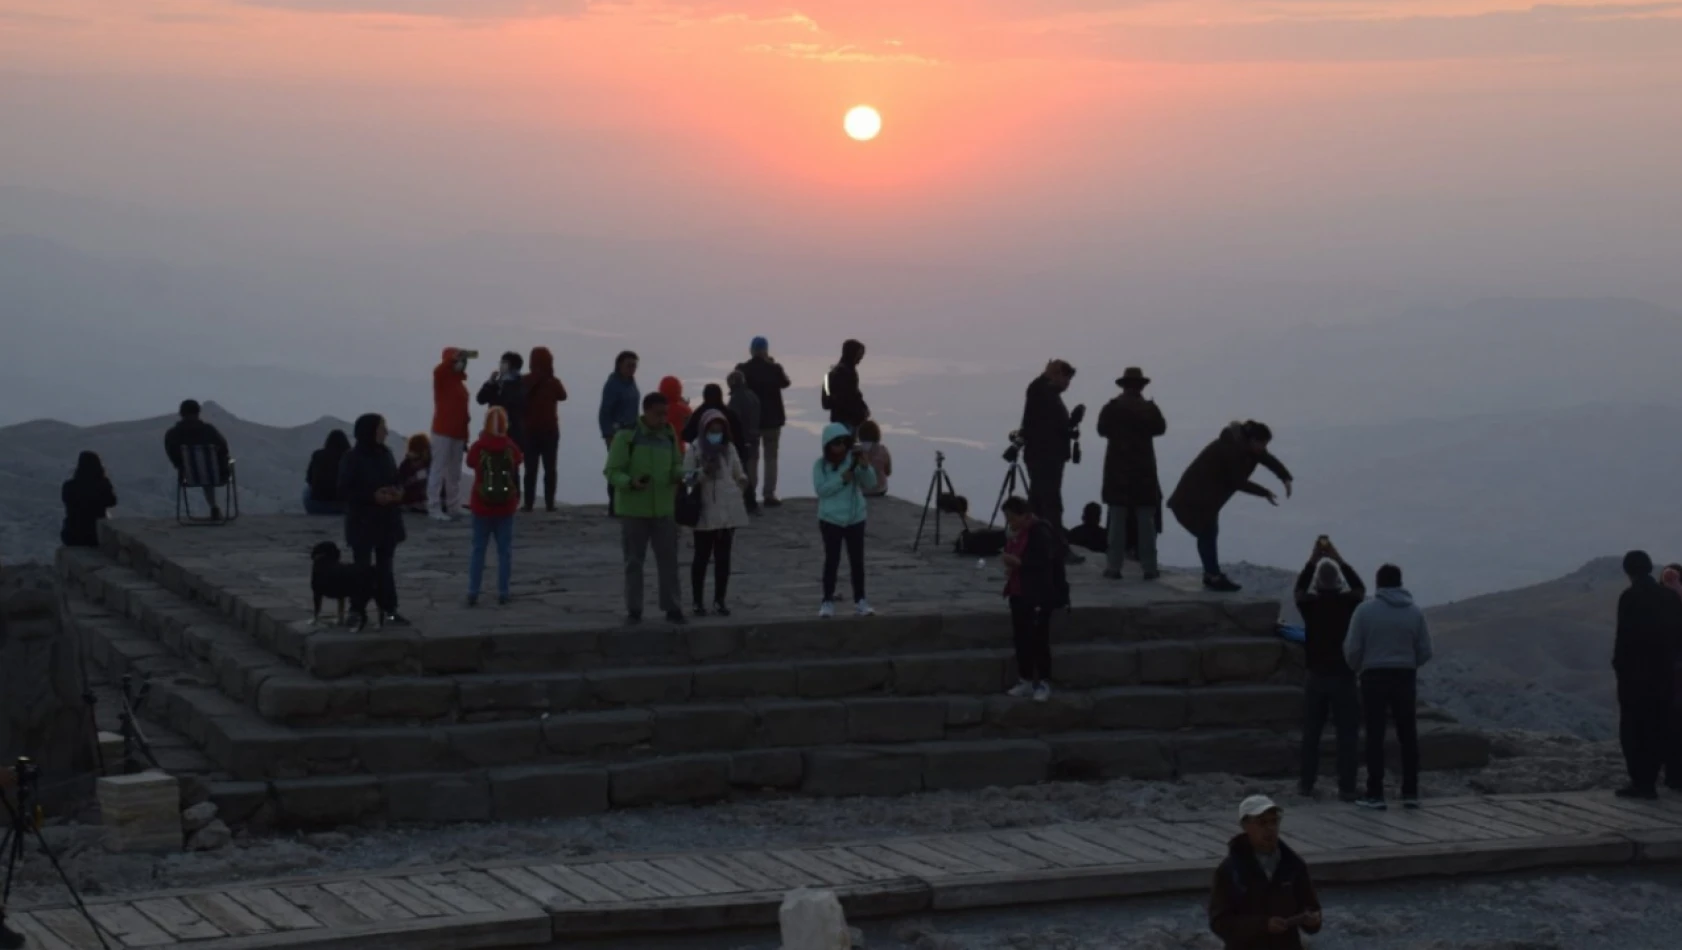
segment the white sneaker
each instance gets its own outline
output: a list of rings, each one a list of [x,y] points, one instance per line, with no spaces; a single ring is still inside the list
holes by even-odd
[[[819,613],[819,619],[832,619],[835,615],[835,606],[833,602],[826,600],[821,603]]]
[[[1018,683],[1006,691],[1006,695],[1013,698],[1026,698],[1032,695],[1034,691],[1034,685],[1030,682],[1026,680],[1020,680]]]
[[[447,513],[440,511],[435,511],[430,514],[431,521],[445,523],[449,523],[452,519]]]
[[[855,614],[860,617],[866,617],[873,616],[875,612],[866,599],[861,598],[855,604]]]
[[[1051,688],[1048,682],[1042,681],[1033,687],[1033,701],[1040,703],[1047,702],[1051,696]]]

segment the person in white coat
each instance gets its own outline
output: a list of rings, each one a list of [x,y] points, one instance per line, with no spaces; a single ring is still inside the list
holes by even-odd
[[[733,541],[735,530],[749,524],[744,492],[748,480],[741,458],[733,444],[726,416],[718,410],[705,410],[701,416],[699,428],[700,435],[688,449],[684,461],[686,484],[700,486],[701,510],[694,532],[695,552],[691,575],[695,616],[706,616],[704,589],[709,559],[714,563],[714,583],[713,612],[720,616],[730,616],[727,599]]]

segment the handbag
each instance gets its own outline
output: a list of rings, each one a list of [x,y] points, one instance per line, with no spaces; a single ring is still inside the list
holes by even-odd
[[[698,481],[693,486],[678,486],[674,510],[674,520],[681,526],[693,528],[697,526],[701,518],[702,508],[702,484]]]

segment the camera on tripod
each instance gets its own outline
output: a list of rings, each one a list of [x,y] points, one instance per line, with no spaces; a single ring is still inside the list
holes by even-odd
[[[1079,404],[1071,411],[1069,417],[1069,437],[1072,442],[1071,451],[1071,460],[1076,464],[1080,464],[1082,456],[1079,427],[1084,420],[1087,409],[1086,404]],[[1016,464],[1020,458],[1026,442],[1021,430],[1012,430],[1008,436],[1008,445],[1002,456],[1003,460],[1010,464]]]

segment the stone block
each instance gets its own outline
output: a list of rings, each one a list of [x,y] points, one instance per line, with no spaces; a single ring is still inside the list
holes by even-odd
[[[802,747],[843,743],[847,739],[847,708],[843,703],[835,701],[789,701],[760,701],[747,704],[757,717],[756,741],[758,745],[784,747]]]
[[[653,624],[645,626],[633,627],[616,630],[600,638],[600,653],[607,658],[637,662],[646,662],[651,658],[662,657],[679,658],[688,650],[682,631],[676,628]]]
[[[181,813],[181,823],[183,833],[190,836],[203,828],[218,817],[218,806],[208,800],[184,808]]]
[[[146,773],[98,778],[96,785],[96,793],[104,829],[104,845],[113,852],[166,853],[180,851],[184,845],[179,784],[175,778],[159,771]]]
[[[1299,689],[1287,686],[1252,685],[1197,688],[1188,691],[1191,725],[1199,726],[1258,727],[1291,725],[1301,722],[1303,707],[1302,693]]]
[[[1090,723],[1092,714],[1092,699],[1087,693],[1054,693],[1047,702],[1041,703],[1028,698],[1019,698],[1002,695],[989,696],[984,700],[986,725],[991,729],[1002,733],[1033,734],[1063,731],[1085,727]]]
[[[982,648],[994,648],[1011,643],[1013,634],[1009,615],[1000,604],[1000,608],[987,612],[942,615],[938,642],[946,649]],[[1056,629],[1053,634],[1056,641]]]
[[[892,680],[892,664],[887,659],[858,658],[852,659],[801,662],[797,668],[797,687],[800,696],[812,698],[834,698],[879,692]]]
[[[263,681],[258,689],[255,703],[258,714],[272,721],[288,723],[318,720],[326,715],[330,708],[329,691],[324,681],[302,676],[273,676]]]
[[[1172,731],[1183,727],[1189,723],[1189,703],[1186,690],[1154,687],[1120,687],[1120,688],[1093,691],[1093,724],[1105,729],[1134,729]]]
[[[947,702],[947,725],[950,729],[977,726],[984,722],[986,709],[984,700],[976,697],[948,697]]]
[[[884,697],[846,700],[849,742],[903,742],[943,738],[945,733],[948,705],[945,699],[935,697],[923,698]]]
[[[543,723],[534,720],[494,722],[451,726],[447,729],[451,751],[458,760],[480,767],[528,764],[544,749]]]
[[[253,820],[270,800],[270,789],[266,782],[217,782],[210,785],[210,801],[217,805],[219,818],[235,828],[239,827]]]
[[[376,774],[392,774],[441,770],[456,765],[447,733],[442,727],[423,728],[356,729],[354,754],[362,770]]]
[[[921,747],[846,747],[809,750],[806,754],[802,790],[807,793],[824,796],[882,795],[900,795],[922,790],[924,754]]]
[[[549,710],[558,680],[571,682],[575,689],[582,690],[582,679],[574,674],[559,674],[554,677],[537,675],[517,676],[482,675],[461,677],[458,681],[457,707],[464,714],[511,711],[524,712],[539,712]]]
[[[1483,768],[1489,764],[1491,756],[1491,744],[1487,736],[1471,729],[1446,727],[1433,727],[1420,730],[1420,760],[1422,770],[1445,770]],[[1392,760],[1391,768],[1399,771],[1399,749],[1392,738],[1387,744],[1387,759]]]
[[[605,812],[609,807],[609,777],[606,768],[586,766],[528,766],[491,770],[490,777],[493,816],[498,820],[513,820],[590,815]]]
[[[1139,648],[1133,644],[1097,643],[1077,643],[1057,648],[1053,656],[1055,681],[1059,687],[1082,689],[1130,685],[1138,682],[1140,669]]]
[[[1205,683],[1265,682],[1279,670],[1283,655],[1282,640],[1274,637],[1226,638],[1206,641],[1201,644],[1201,665],[1202,677]]]
[[[1139,644],[1139,683],[1155,685],[1160,684],[1183,685],[1191,683],[1199,667],[1196,648],[1192,644],[1183,642],[1152,642]]]
[[[976,789],[994,786],[1011,786],[1037,783],[1046,779],[1051,758],[1051,748],[1044,742],[1033,740],[1005,740],[943,743],[932,743],[925,746],[923,786],[928,790],[951,789]]]
[[[585,684],[598,703],[613,706],[684,702],[690,697],[692,688],[692,674],[687,668],[648,668],[644,669],[621,669],[593,671],[585,674]]]
[[[651,804],[707,801],[725,798],[729,792],[730,756],[721,754],[708,754],[652,759],[609,766],[611,802],[617,807],[632,807]]]
[[[709,666],[696,669],[693,675],[693,695],[699,699],[777,697],[791,697],[796,695],[797,677],[795,667],[790,664],[763,663],[755,664]]]
[[[681,706],[658,707],[654,709],[654,746],[661,753],[678,753],[742,748],[750,744],[756,727],[756,717],[744,704],[722,704],[714,705],[692,704]]]
[[[336,776],[278,780],[272,783],[278,822],[288,827],[327,828],[356,822],[380,812],[383,807],[383,798],[378,779],[373,776]]]
[[[794,749],[762,749],[737,752],[731,755],[730,781],[733,786],[758,789],[766,788],[789,789],[799,788],[804,774],[804,757],[801,751]]]
[[[840,902],[833,891],[801,888],[790,892],[785,896],[778,913],[779,925],[783,950],[852,950],[853,944],[850,930]]]
[[[302,665],[314,675],[326,679],[335,679],[356,673],[377,674],[400,669],[410,657],[418,639],[365,631],[360,634],[317,632],[305,642]]]
[[[380,719],[431,721],[446,718],[456,709],[457,687],[454,680],[443,678],[402,678],[388,677],[374,680],[369,687],[369,716]]]
[[[738,656],[742,653],[746,635],[743,628],[726,626],[698,625],[687,628],[684,638],[687,658],[694,662],[706,662],[723,660]]]
[[[217,850],[229,845],[232,840],[232,831],[222,820],[213,820],[204,827],[190,835],[186,843],[186,850],[195,852]]]
[[[1259,777],[1294,774],[1300,767],[1300,742],[1276,733],[1193,731],[1171,738],[1171,743],[1179,775],[1220,772]]]
[[[1109,732],[1070,733],[1047,737],[1052,755],[1052,776],[1059,779],[1089,781],[1099,779],[1130,778],[1144,780],[1159,780],[1174,777],[1174,763],[1161,742],[1155,737],[1128,735]]]
[[[411,774],[385,777],[383,784],[387,813],[391,820],[402,822],[444,822],[489,820],[492,816],[490,784],[486,775],[481,772],[436,774]]]
[[[421,669],[430,674],[475,673],[483,669],[488,639],[477,633],[459,633],[455,634],[430,634],[419,639],[416,649]]]
[[[1003,689],[1006,683],[1006,662],[999,654],[987,651],[967,651],[932,655],[899,656],[892,659],[894,692],[903,696],[946,694],[987,694]]]
[[[640,708],[593,713],[575,713],[553,716],[543,723],[544,742],[551,752],[572,755],[593,755],[606,751],[619,751],[650,743],[653,738],[653,714]]]

